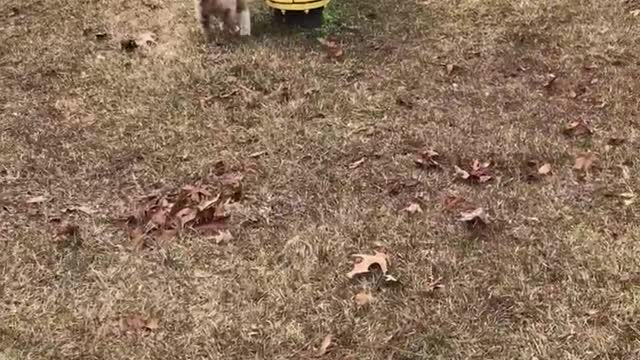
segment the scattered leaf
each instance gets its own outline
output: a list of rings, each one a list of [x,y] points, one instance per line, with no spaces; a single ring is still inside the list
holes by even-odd
[[[410,214],[420,213],[424,212],[418,203],[411,203],[411,204],[402,210]]]
[[[158,227],[162,227],[166,224],[167,220],[167,211],[165,208],[161,208],[156,211],[152,216],[150,221],[151,225],[154,225]]]
[[[450,210],[455,208],[457,207],[461,204],[465,202],[465,199],[461,197],[453,195],[445,195],[443,198],[443,204],[446,210]]]
[[[318,38],[319,43],[323,45],[329,56],[330,57],[337,59],[341,58],[344,54],[344,51],[341,45],[334,41],[323,38]]]
[[[267,154],[267,151],[257,151],[259,152],[255,152],[249,155],[250,158],[256,158],[261,156]]]
[[[328,351],[329,347],[331,346],[333,337],[329,334],[330,335],[325,336],[320,346],[316,355],[317,356],[319,357],[325,355]]]
[[[485,225],[489,223],[489,217],[484,208],[476,208],[476,209],[460,213],[460,217],[459,220],[466,223],[474,224],[480,224]]]
[[[182,189],[187,192],[187,194],[188,198],[195,202],[200,202],[204,200],[206,198],[211,196],[210,192],[204,188],[197,186],[186,185]]]
[[[552,86],[553,84],[558,78],[559,77],[552,73],[548,73],[550,74],[547,74],[547,80],[543,86],[543,87],[548,88]]]
[[[440,168],[442,167],[439,162],[440,154],[433,150],[429,149],[422,152],[418,156],[415,161],[416,165],[422,168]]]
[[[59,236],[65,236],[70,237],[78,235],[80,229],[78,225],[70,223],[65,221],[60,224],[56,233]]]
[[[42,196],[35,196],[28,199],[26,201],[27,204],[37,204],[45,202],[47,199],[46,197],[41,195]]]
[[[538,174],[543,175],[547,175],[551,173],[551,165],[550,163],[546,163],[544,164],[538,168]]]
[[[585,121],[581,120],[579,121],[574,121],[567,125],[563,131],[565,135],[572,136],[576,136],[591,135],[593,132],[589,125]]]
[[[179,211],[175,214],[175,218],[176,218],[180,227],[184,227],[186,224],[195,220],[198,212],[196,209],[190,208],[183,208],[183,209]]]
[[[130,332],[138,334],[146,330],[154,330],[159,328],[159,320],[156,318],[145,318],[139,315],[131,315],[126,317],[121,320],[121,326],[124,332]]]
[[[369,269],[371,265],[377,264],[382,270],[383,274],[387,274],[387,260],[388,256],[386,254],[376,251],[375,250],[375,255],[357,254],[352,255],[352,257],[360,258],[360,261],[354,263],[353,269],[347,274],[347,277],[352,278],[358,274],[369,273]]]
[[[446,64],[445,68],[446,68],[447,75],[451,75],[455,69],[456,66],[453,64]]]
[[[490,162],[481,162],[477,159],[473,161],[470,171],[467,171],[457,166],[454,167],[456,175],[460,178],[464,180],[468,180],[473,181],[477,183],[485,183],[493,179],[489,172]]]
[[[627,139],[623,138],[617,137],[612,137],[607,140],[607,145],[614,146],[619,146],[625,143]]]
[[[354,162],[349,165],[349,169],[354,169],[358,167],[363,164],[366,160],[366,157],[362,157],[362,158]]]
[[[592,153],[587,153],[580,156],[576,157],[574,165],[574,169],[578,171],[584,171],[584,172],[588,171],[596,160],[596,156]]]
[[[142,251],[144,249],[145,245],[144,232],[141,228],[137,227],[133,229],[132,229],[129,234],[130,240],[130,246],[133,251],[138,252]]]
[[[370,304],[373,300],[373,299],[372,295],[364,291],[362,291],[355,295],[354,300],[356,304],[360,306],[364,306]]]
[[[232,234],[227,230],[222,230],[216,235],[212,237],[214,240],[216,244],[225,243],[234,240],[234,238]]]
[[[207,200],[203,200],[199,205],[198,203],[198,211],[203,211],[210,208],[211,207],[215,204],[217,203],[221,196],[221,194],[218,194],[217,196],[212,199]]]
[[[465,180],[469,179],[471,175],[469,173],[458,166],[456,165],[454,168],[456,176],[457,176],[462,179]]]
[[[86,206],[73,206],[68,208],[63,211],[64,213],[69,212],[81,212],[87,215],[91,215],[96,213],[96,211]]]
[[[155,318],[148,318],[146,321],[145,328],[149,330],[155,330],[159,328],[159,319]]]
[[[136,39],[136,44],[140,47],[147,47],[152,46],[156,44],[156,35],[152,32],[144,32],[140,34],[139,34]]]

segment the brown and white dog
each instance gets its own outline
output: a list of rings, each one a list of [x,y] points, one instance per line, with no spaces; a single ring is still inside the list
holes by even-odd
[[[248,5],[248,0],[195,0],[196,12],[199,21],[208,40],[212,39],[213,35],[211,27],[211,20],[215,18],[219,24],[219,28],[228,32],[242,36],[249,36],[251,33],[251,22],[250,11]]]

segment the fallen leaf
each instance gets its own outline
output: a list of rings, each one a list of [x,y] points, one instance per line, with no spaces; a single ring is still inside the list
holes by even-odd
[[[349,169],[354,169],[358,167],[363,164],[366,160],[366,157],[362,157],[362,158],[354,162],[349,165]]]
[[[73,206],[64,210],[63,212],[81,212],[88,215],[91,215],[96,213],[96,211],[86,206]]]
[[[420,167],[424,168],[428,168],[441,167],[441,165],[439,162],[440,154],[433,150],[429,149],[420,153],[414,162]]]
[[[29,204],[38,204],[46,201],[48,199],[44,196],[35,196],[26,200],[26,203]]]
[[[334,41],[323,38],[318,38],[319,43],[323,45],[329,56],[336,59],[340,58],[344,55],[344,51],[341,45]]]
[[[626,138],[612,137],[607,140],[607,145],[614,146],[619,146],[625,143],[626,142]]]
[[[146,321],[145,328],[149,330],[155,330],[159,328],[159,319],[155,318],[148,318]]]
[[[325,355],[328,351],[328,349],[332,343],[332,335],[328,335],[326,336],[325,336],[322,342],[316,355],[317,356],[319,357]]]
[[[543,86],[543,87],[547,88],[551,87],[558,78],[559,77],[552,73],[550,73],[546,75],[547,79],[547,80]]]
[[[469,171],[464,170],[458,166],[454,167],[456,175],[460,178],[464,180],[470,180],[474,181],[478,183],[485,183],[493,179],[489,172],[490,162],[481,162],[477,159],[473,161],[473,162]]]
[[[213,234],[218,235],[219,233],[227,228],[227,216],[223,217],[215,217],[210,220],[194,226],[194,230],[202,234]]]
[[[370,304],[373,300],[373,299],[372,295],[364,291],[362,291],[355,295],[354,300],[356,304],[360,306],[364,306]]]
[[[640,9],[636,9],[631,11],[630,10],[630,14],[634,17],[636,17],[640,16]]]
[[[568,125],[567,125],[563,131],[565,135],[576,136],[590,135],[594,132],[592,130],[586,122],[582,120],[572,122]]]
[[[411,203],[411,204],[402,210],[410,214],[420,213],[424,212],[423,211],[419,204],[415,203]]]
[[[574,169],[578,171],[588,171],[596,160],[596,156],[592,153],[586,153],[586,154],[576,157],[574,165]]]
[[[382,270],[383,274],[387,274],[387,260],[388,256],[386,254],[376,251],[375,250],[375,255],[357,254],[352,255],[352,257],[360,258],[361,260],[354,263],[353,269],[347,274],[347,277],[352,278],[358,274],[368,273],[371,265],[377,264]]]
[[[551,170],[551,164],[549,163],[545,163],[545,164],[539,167],[538,170],[538,174],[542,175],[546,175],[550,174]]]
[[[152,32],[143,32],[136,37],[135,42],[136,43],[138,47],[147,47],[152,46],[156,44],[156,35]]]
[[[129,234],[131,251],[132,250],[138,252],[142,251],[145,247],[144,232],[141,228],[137,227],[133,229],[132,229]]]
[[[267,154],[267,151],[257,151],[259,152],[255,152],[249,155],[250,158],[256,158],[261,156]]]
[[[209,208],[213,205],[217,203],[221,196],[221,194],[218,194],[217,196],[212,199],[207,200],[203,200],[199,205],[198,203],[198,211],[203,211]]]
[[[461,204],[465,202],[465,199],[461,197],[453,195],[445,195],[443,199],[443,202],[445,209],[450,210],[457,207]]]
[[[469,179],[471,175],[469,173],[458,166],[456,165],[454,168],[456,176],[460,177],[460,178],[465,180]]]
[[[174,238],[177,234],[177,230],[175,229],[163,229],[160,233],[160,234],[156,236],[156,240],[160,242],[163,242],[168,241]]]
[[[196,209],[190,208],[183,208],[183,209],[179,211],[175,214],[175,218],[176,218],[180,227],[184,227],[186,224],[195,220],[198,212]]]
[[[122,319],[121,322],[122,330],[135,333],[140,333],[146,330],[154,330],[159,328],[159,319],[150,317],[151,318],[145,318],[139,315],[131,315]]]
[[[447,64],[446,67],[446,71],[448,75],[451,75],[455,69],[455,65],[453,64]]]
[[[151,225],[154,225],[158,227],[162,227],[166,224],[167,218],[167,210],[164,208],[160,208],[162,209],[157,210],[152,216],[150,221]]]
[[[240,173],[229,173],[221,176],[219,180],[222,185],[225,186],[237,187],[241,185],[241,181],[243,180],[244,176]]]
[[[459,220],[463,222],[475,224],[489,224],[489,217],[484,208],[476,208],[476,209],[460,213],[460,217]]]
[[[197,186],[186,185],[182,189],[187,192],[187,196],[193,201],[196,202],[200,202],[204,199],[211,196],[210,192],[204,188]]]
[[[218,244],[232,241],[234,238],[232,234],[227,230],[222,230],[216,235],[212,237],[214,240],[216,244]]]
[[[78,235],[80,229],[78,225],[70,223],[65,221],[60,224],[56,232],[57,236],[66,236],[70,237]]]

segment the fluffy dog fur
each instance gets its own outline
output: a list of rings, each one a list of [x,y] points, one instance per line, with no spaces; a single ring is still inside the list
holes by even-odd
[[[196,14],[205,34],[209,40],[212,38],[211,19],[216,18],[219,24],[219,28],[228,32],[242,36],[249,36],[251,33],[251,24],[250,13],[248,5],[248,0],[195,0]]]

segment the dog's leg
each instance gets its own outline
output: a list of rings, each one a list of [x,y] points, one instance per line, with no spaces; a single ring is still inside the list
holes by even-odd
[[[211,42],[214,36],[211,26],[211,19],[210,14],[208,14],[207,6],[206,1],[208,0],[195,0],[195,6],[196,16],[201,26],[205,36],[207,42]]]
[[[246,0],[237,0],[237,11],[239,22],[239,28],[240,28],[239,32],[240,36],[247,36],[251,35],[251,20],[250,11]]]

